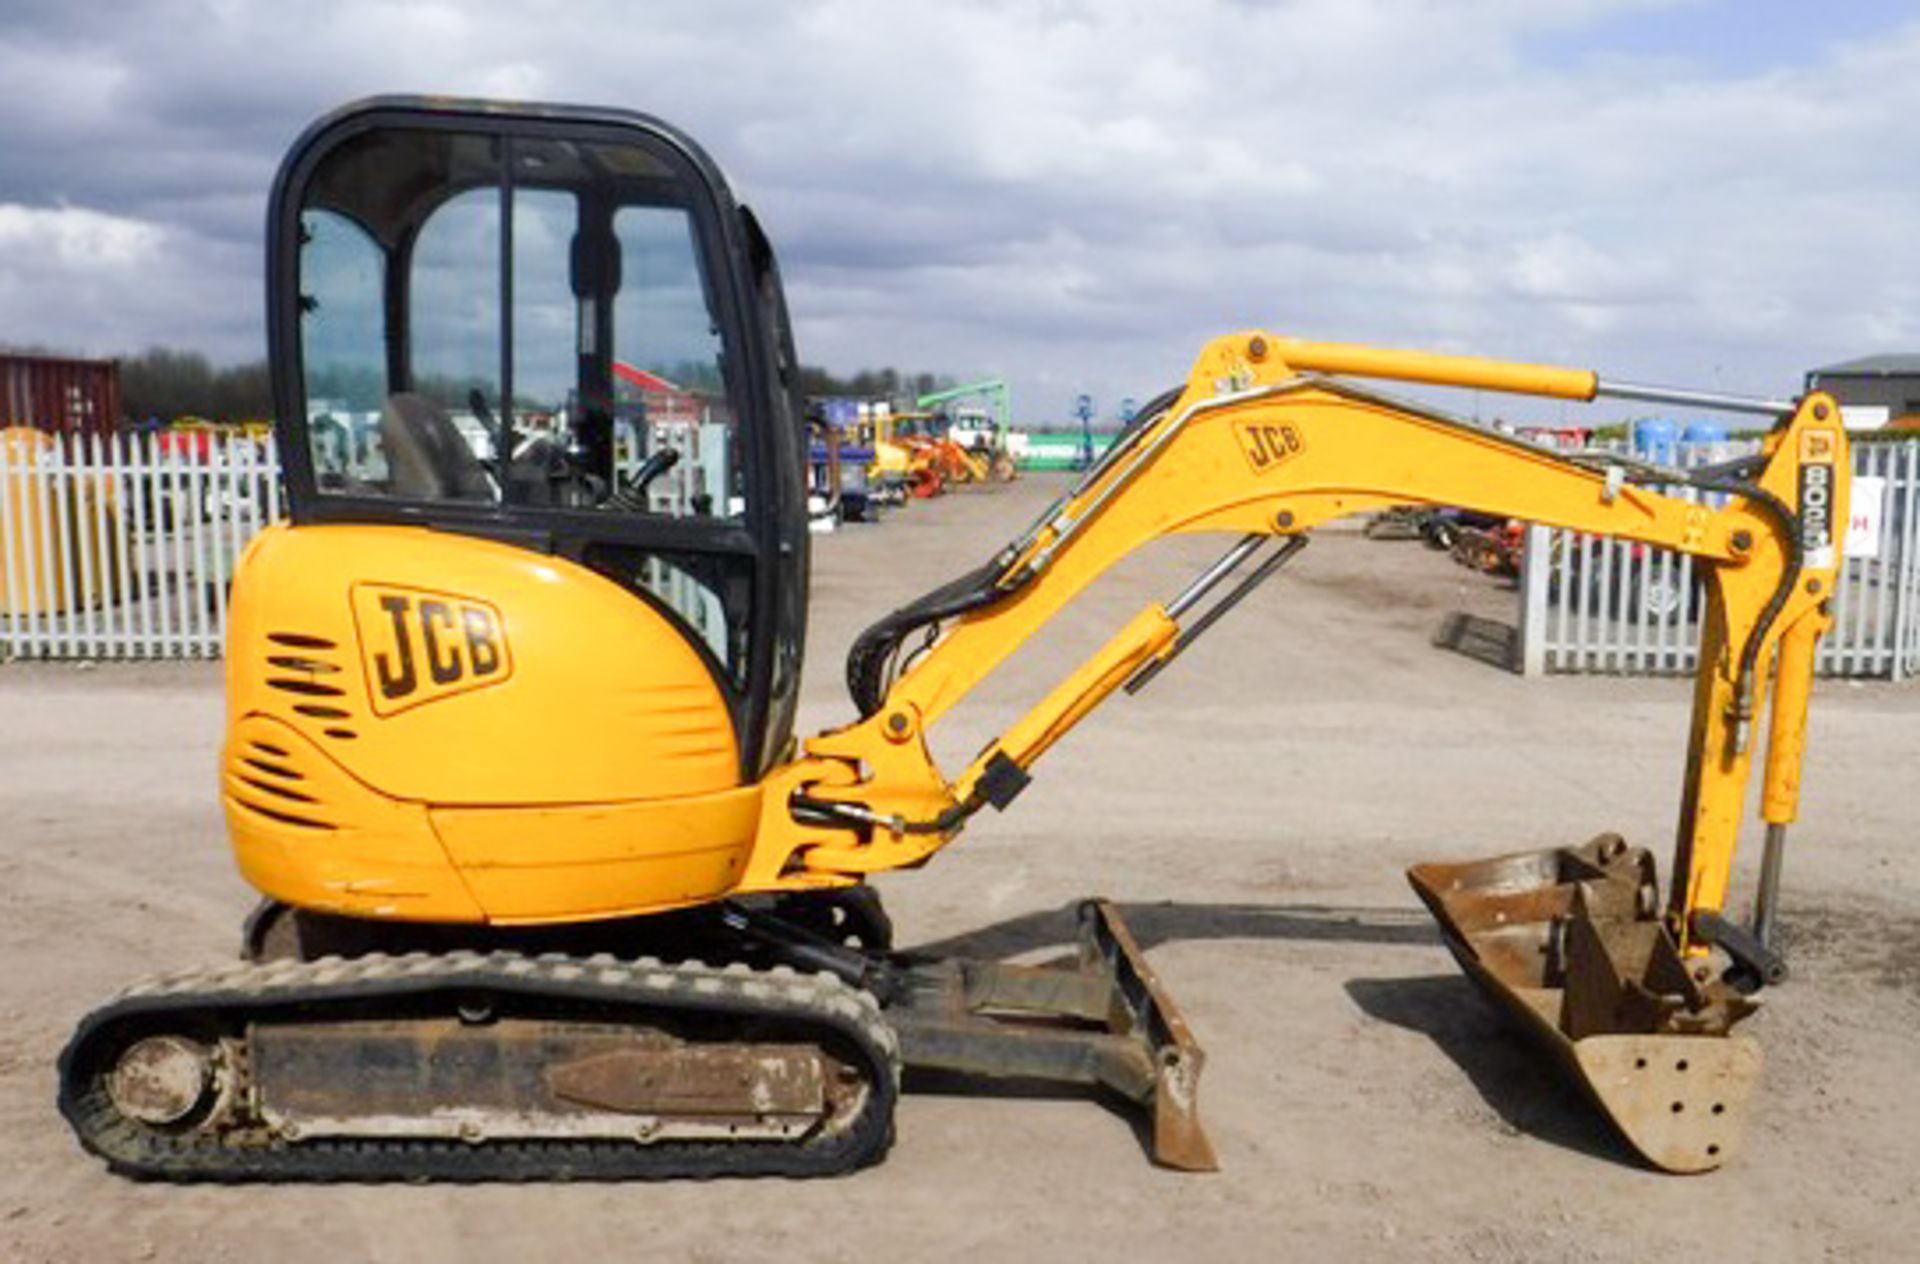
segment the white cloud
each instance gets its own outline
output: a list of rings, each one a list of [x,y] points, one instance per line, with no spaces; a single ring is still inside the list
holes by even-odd
[[[89,354],[116,355],[157,343],[194,346],[196,333],[213,332],[217,349],[246,354],[251,348],[221,346],[216,338],[233,320],[231,287],[205,285],[205,278],[238,275],[233,248],[181,229],[77,206],[38,207],[0,201],[0,342],[74,350]]]
[[[0,271],[10,272],[30,266],[41,270],[51,263],[61,268],[89,272],[133,269],[152,263],[164,235],[158,225],[79,207],[66,206],[47,208],[0,202]]]

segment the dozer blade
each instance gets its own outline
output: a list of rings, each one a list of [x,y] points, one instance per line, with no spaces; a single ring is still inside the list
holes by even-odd
[[[1711,1171],[1731,1157],[1740,1139],[1746,1103],[1761,1068],[1760,1048],[1749,1038],[1730,1033],[1758,1004],[1713,976],[1704,963],[1684,961],[1660,916],[1655,863],[1650,853],[1607,833],[1579,847],[1516,854],[1470,863],[1417,865],[1408,871],[1410,883],[1439,921],[1449,947],[1470,978],[1554,1051],[1625,1139],[1652,1165],[1671,1172]]]
[[[1124,1003],[1129,1026],[1146,1048],[1154,1070],[1152,1094],[1153,1124],[1152,1151],[1156,1162],[1179,1170],[1207,1172],[1219,1170],[1218,1160],[1198,1114],[1197,1088],[1205,1056],[1114,905],[1098,898],[1082,905],[1081,957],[1084,968],[1111,971],[1116,992]]]
[[[885,1013],[898,1036],[907,1068],[983,1078],[1101,1086],[1150,1110],[1150,1153],[1158,1164],[1185,1171],[1212,1172],[1220,1166],[1198,1115],[1197,1088],[1205,1056],[1113,904],[1097,899],[1082,903],[1077,961],[1073,966],[1028,966],[958,957],[919,961],[909,973],[906,990],[890,1002]]]

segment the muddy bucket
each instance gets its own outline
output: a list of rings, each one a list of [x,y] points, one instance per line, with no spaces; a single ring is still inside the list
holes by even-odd
[[[1682,958],[1662,918],[1652,855],[1609,833],[1578,847],[1517,854],[1462,864],[1422,864],[1408,870],[1410,883],[1441,924],[1447,944],[1469,976],[1555,1052],[1619,1132],[1649,1163],[1671,1172],[1706,1172],[1725,1162],[1737,1148],[1747,1100],[1761,1070],[1758,1044],[1730,1030],[1758,1004],[1715,977],[1707,960]]]

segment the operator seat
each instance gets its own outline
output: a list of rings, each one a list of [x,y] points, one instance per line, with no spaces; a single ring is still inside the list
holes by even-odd
[[[394,496],[431,500],[496,501],[495,488],[465,438],[440,407],[420,394],[402,391],[389,396],[381,412],[380,433],[389,473],[388,490]]]

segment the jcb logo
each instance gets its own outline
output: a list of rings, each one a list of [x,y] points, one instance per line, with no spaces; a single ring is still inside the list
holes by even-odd
[[[373,710],[383,716],[467,691],[503,682],[511,674],[511,659],[498,611],[488,603],[459,595],[374,585],[354,585],[352,602]]]
[[[1296,428],[1289,424],[1259,423],[1241,423],[1236,426],[1236,433],[1243,453],[1256,474],[1264,474],[1276,468],[1288,458],[1302,450],[1303,442]]]

